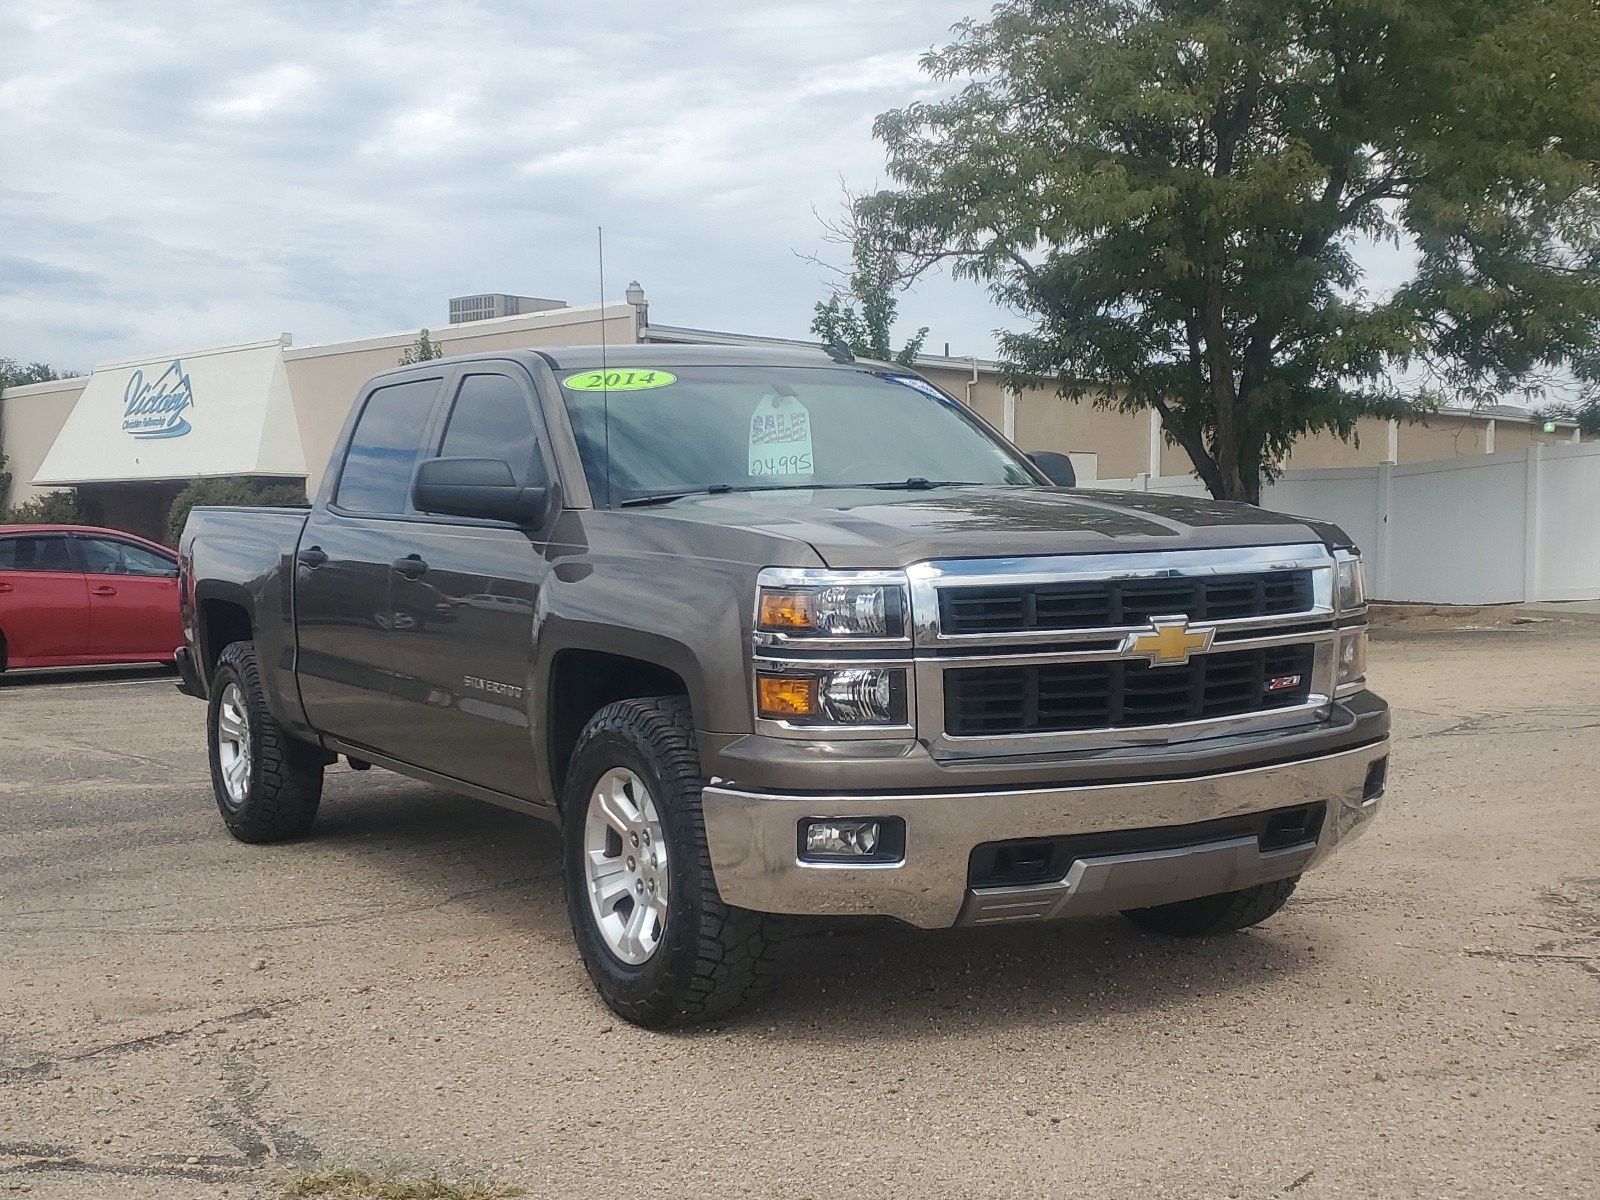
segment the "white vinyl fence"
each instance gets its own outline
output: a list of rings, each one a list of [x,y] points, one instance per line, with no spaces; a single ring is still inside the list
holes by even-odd
[[[1421,463],[1289,472],[1263,492],[1263,508],[1332,522],[1343,528],[1363,550],[1370,596],[1385,601],[1475,604],[1600,599],[1600,444],[1533,445],[1524,451]],[[1129,480],[1099,480],[1096,487],[1114,490],[1140,490],[1204,496],[1205,488],[1194,477],[1139,477]]]

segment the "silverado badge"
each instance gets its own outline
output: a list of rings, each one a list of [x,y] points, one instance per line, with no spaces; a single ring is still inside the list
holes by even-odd
[[[1216,628],[1209,626],[1191,628],[1185,616],[1151,618],[1151,631],[1138,631],[1128,634],[1122,643],[1121,652],[1125,657],[1143,658],[1152,666],[1169,666],[1186,664],[1193,654],[1202,653],[1211,648]]]

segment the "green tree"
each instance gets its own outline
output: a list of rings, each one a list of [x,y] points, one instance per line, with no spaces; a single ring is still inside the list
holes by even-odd
[[[63,524],[82,524],[86,522],[86,516],[80,504],[76,489],[60,489],[38,495],[23,503],[0,512],[0,525]]]
[[[431,339],[429,329],[423,328],[416,339],[402,354],[399,360],[399,365],[410,365],[440,358],[444,355],[443,349]]]
[[[922,64],[936,80],[964,84],[949,98],[882,114],[876,123],[893,185],[862,202],[900,283],[943,261],[1029,320],[1029,329],[1002,338],[1002,353],[1017,379],[1051,379],[1061,394],[1131,410],[1154,408],[1214,497],[1252,501],[1296,439],[1324,430],[1349,440],[1361,415],[1406,416],[1442,403],[1535,394],[1555,374],[1600,380],[1600,70],[1600,12],[1591,0],[1003,0],[985,23],[966,23]],[[1355,254],[1369,240],[1414,248],[1416,268],[1386,292],[1366,278]]]
[[[177,546],[190,511],[199,505],[260,507],[265,506],[304,507],[308,504],[304,484],[300,482],[255,480],[246,478],[227,477],[196,480],[187,485],[174,499],[168,514],[167,541],[170,546]]]
[[[893,329],[898,315],[897,284],[898,262],[893,255],[881,252],[882,238],[866,225],[867,218],[857,198],[846,192],[843,218],[837,223],[824,222],[825,240],[848,247],[852,259],[849,269],[833,267],[816,257],[809,258],[841,276],[828,298],[815,304],[811,330],[826,344],[841,342],[858,356],[912,366],[920,353],[930,330],[923,326],[896,351],[893,347]]]

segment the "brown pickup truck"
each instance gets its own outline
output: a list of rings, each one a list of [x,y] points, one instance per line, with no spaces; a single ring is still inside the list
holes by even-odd
[[[721,1014],[760,988],[796,915],[888,916],[929,929],[1121,911],[1149,931],[1194,936],[1252,926],[1283,906],[1299,878],[1367,824],[1384,789],[1390,717],[1365,682],[1366,612],[1359,553],[1336,527],[1239,505],[1075,489],[1059,455],[1030,458],[921,376],[839,352],[635,346],[532,351],[427,362],[380,374],[363,388],[311,510],[196,508],[181,540],[184,689],[209,701],[208,742],[216,801],[232,835],[256,843],[310,832],[329,764],[377,765],[559,823],[576,945],[602,997],[626,1019],[654,1026]]]

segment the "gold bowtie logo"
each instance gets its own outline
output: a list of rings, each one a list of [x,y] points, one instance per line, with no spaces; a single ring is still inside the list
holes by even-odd
[[[1124,656],[1142,658],[1154,666],[1182,665],[1193,655],[1210,650],[1215,633],[1214,627],[1190,628],[1185,617],[1160,618],[1151,619],[1151,631],[1140,631],[1127,635],[1121,649]]]

